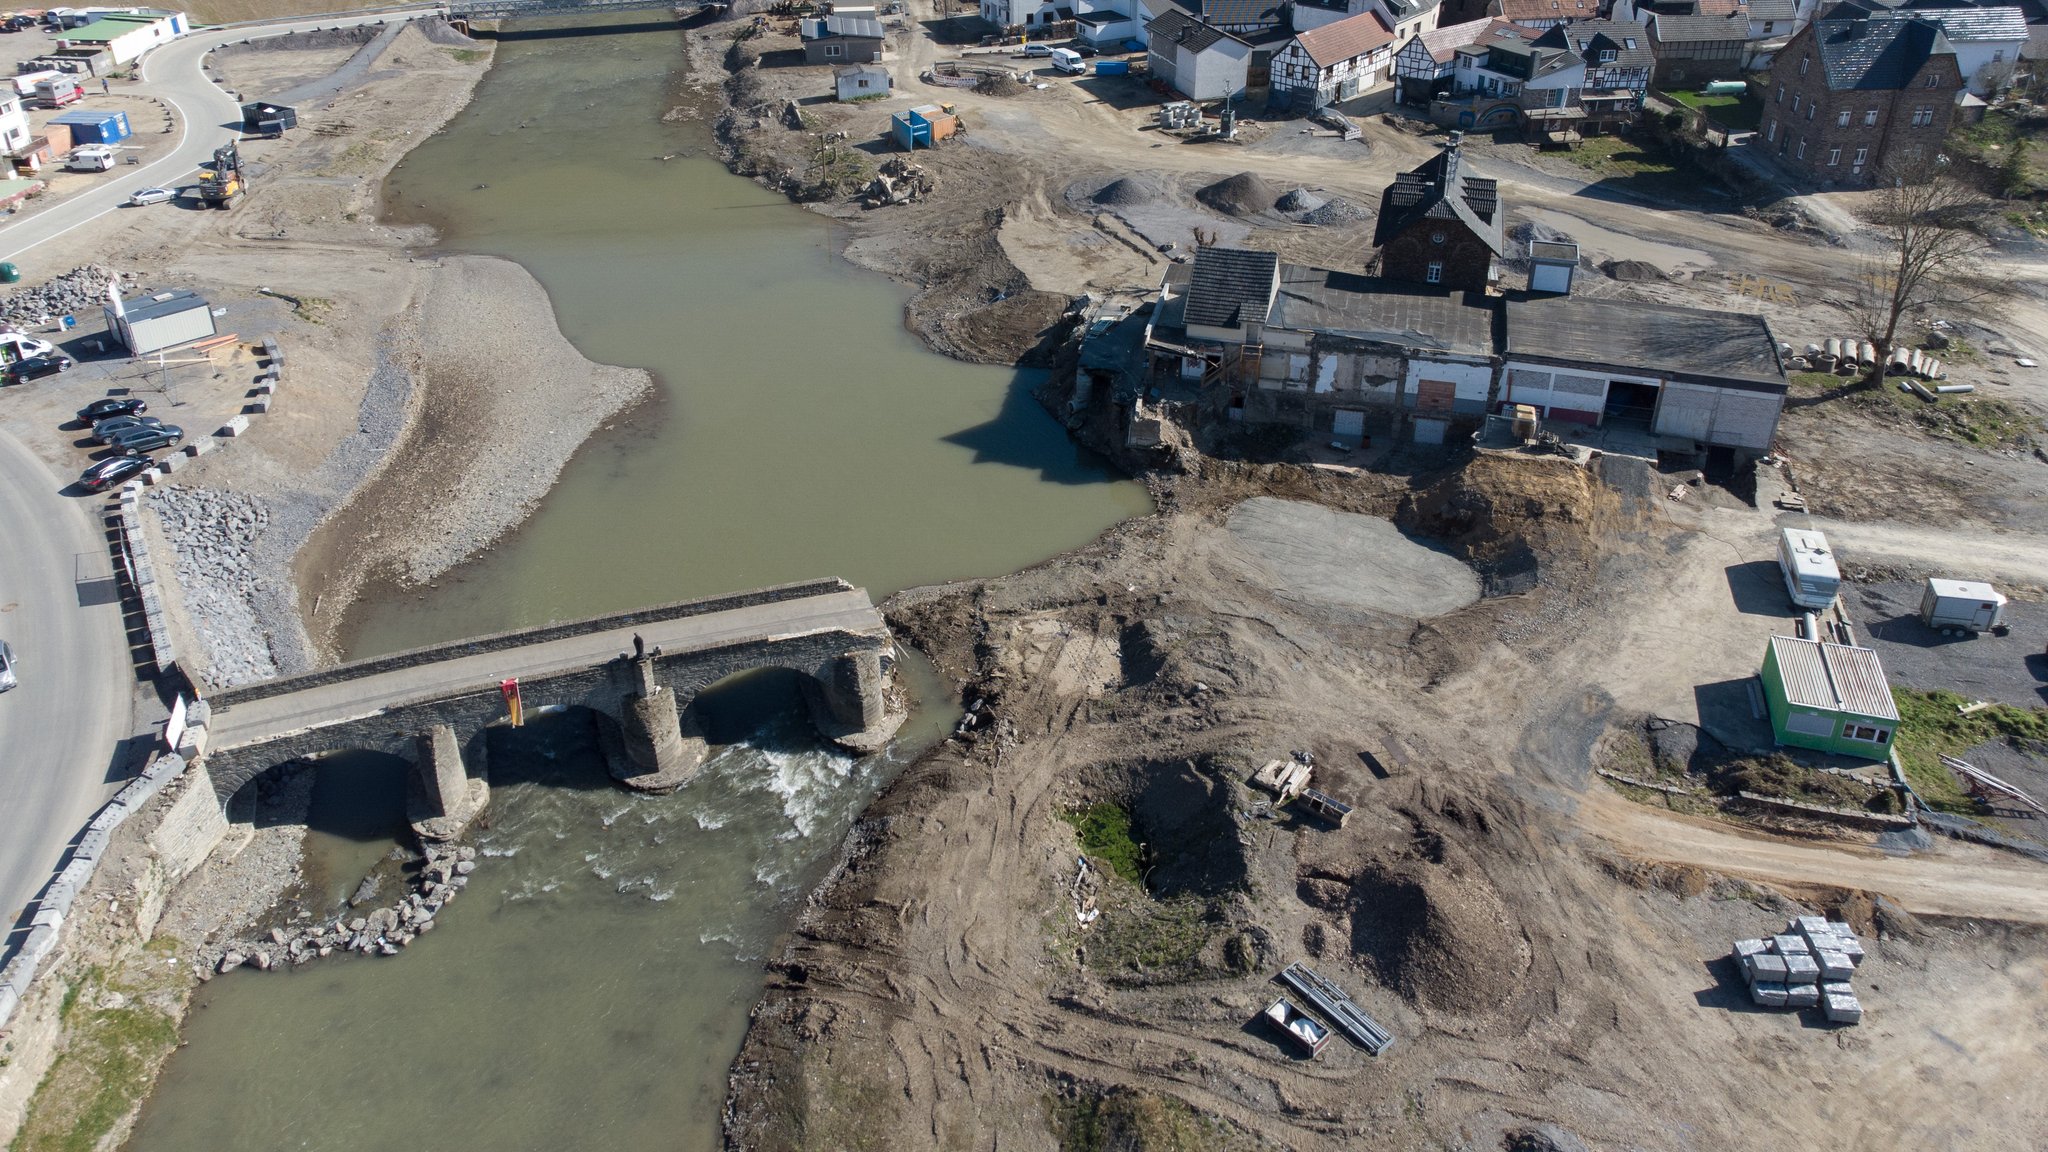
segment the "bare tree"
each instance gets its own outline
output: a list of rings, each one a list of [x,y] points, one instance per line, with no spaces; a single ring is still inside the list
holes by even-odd
[[[1880,176],[1881,184],[1864,216],[1884,237],[1886,250],[1868,260],[1860,276],[1855,311],[1857,320],[1876,349],[1877,366],[1870,383],[1882,386],[1891,352],[1898,346],[1902,321],[1932,309],[1979,305],[1993,294],[1993,284],[1982,272],[1980,258],[1990,246],[1981,228],[1992,210],[1989,200],[1949,171],[1945,157],[1887,165]]]

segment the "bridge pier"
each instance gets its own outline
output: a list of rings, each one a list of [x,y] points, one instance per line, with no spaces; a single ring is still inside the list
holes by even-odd
[[[489,790],[485,778],[470,778],[452,725],[438,724],[416,736],[417,760],[408,798],[408,818],[416,835],[425,843],[457,840],[488,803]],[[484,741],[480,738],[474,742],[480,760]]]
[[[879,650],[861,649],[830,660],[819,677],[804,679],[804,689],[813,722],[820,734],[847,750],[862,754],[876,752],[886,745],[905,719],[905,712],[890,709],[887,695],[888,679]]]
[[[662,794],[675,791],[695,775],[708,756],[709,746],[691,721],[690,729],[684,730],[675,691],[656,682],[653,656],[644,656],[634,661],[638,690],[623,697],[621,713],[623,748],[607,751],[610,769],[615,779],[627,787],[640,791]]]

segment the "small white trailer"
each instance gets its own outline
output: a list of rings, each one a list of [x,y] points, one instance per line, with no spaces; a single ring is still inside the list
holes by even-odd
[[[1963,633],[1972,635],[2002,626],[2007,598],[1987,583],[1931,578],[1926,581],[1920,609],[1920,620],[1929,627],[1940,630],[1944,635]]]
[[[1814,611],[1826,609],[1833,603],[1839,589],[1840,575],[1832,552],[1822,532],[1786,527],[1781,532],[1778,560],[1790,600],[1796,607]]]

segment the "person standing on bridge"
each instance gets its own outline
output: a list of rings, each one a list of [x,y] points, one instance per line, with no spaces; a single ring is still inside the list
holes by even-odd
[[[645,658],[645,644],[641,635],[636,632],[633,636],[634,659],[640,660]]]

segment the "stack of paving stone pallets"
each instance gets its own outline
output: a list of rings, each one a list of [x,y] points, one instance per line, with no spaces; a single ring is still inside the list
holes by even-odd
[[[1801,916],[1788,922],[1785,933],[1768,938],[1735,941],[1734,952],[1748,985],[1753,1002],[1764,1007],[1795,1009],[1819,1007],[1829,1022],[1851,1024],[1859,1023],[1863,1012],[1849,981],[1866,954],[1859,940],[1847,924],[1829,921],[1823,916]]]

